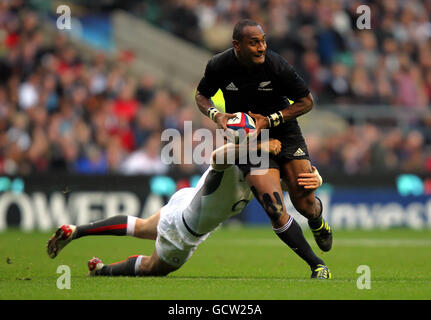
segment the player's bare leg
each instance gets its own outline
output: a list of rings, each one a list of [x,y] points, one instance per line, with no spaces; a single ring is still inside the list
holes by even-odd
[[[317,257],[304,237],[301,229],[298,223],[287,213],[284,205],[283,196],[280,180],[280,174],[278,169],[268,169],[267,173],[263,175],[251,174],[246,175],[246,180],[255,196],[262,206],[270,219],[273,226],[273,230],[281,240],[285,243],[299,256],[308,263],[313,272],[323,266],[325,269],[324,262],[318,257]],[[330,274],[328,270],[328,275]]]
[[[298,211],[300,213],[309,220],[315,218],[319,217],[322,210],[320,202],[316,199],[314,194],[314,190],[309,190],[302,187],[298,185],[297,181],[299,173],[304,172],[310,172],[312,171],[310,162],[305,159],[303,160],[292,160],[285,164],[282,169],[283,175],[283,181],[287,184],[290,198],[293,204]]]
[[[158,212],[149,217],[145,219],[139,218],[136,221],[134,230],[133,235],[135,237],[145,239],[155,240],[157,236],[157,227],[160,217],[160,209]]]
[[[150,257],[146,257],[146,259],[142,259],[140,267],[138,274],[140,276],[164,276],[180,268],[172,266],[163,261],[158,255],[155,249],[153,253]]]
[[[310,161],[306,159],[299,159],[297,160],[292,160],[285,164],[282,169],[283,175],[283,180],[287,185],[290,198],[296,210],[308,219],[308,223],[318,245],[322,251],[329,251],[332,246],[332,232],[327,222],[323,218],[322,214],[323,210],[322,204],[319,198],[315,196],[314,190],[307,189],[297,183],[298,175],[304,172],[312,172]]]
[[[258,174],[257,170],[252,172],[245,177],[254,195],[264,209],[270,220],[272,225],[275,229],[279,228],[286,224],[290,217],[284,205],[282,189],[280,183],[280,174],[278,169],[261,169],[263,170],[267,170],[267,174]]]

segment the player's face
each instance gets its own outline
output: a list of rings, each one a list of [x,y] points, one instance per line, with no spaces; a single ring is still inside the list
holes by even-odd
[[[265,34],[260,26],[246,26],[243,30],[243,38],[239,41],[234,41],[233,43],[239,58],[242,62],[248,65],[253,65],[260,64],[264,63],[265,59],[265,54],[267,47],[265,39]]]

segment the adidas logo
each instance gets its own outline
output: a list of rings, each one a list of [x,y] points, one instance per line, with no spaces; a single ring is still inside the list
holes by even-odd
[[[234,91],[238,91],[238,89],[234,84],[232,81],[226,88],[226,90]]]
[[[298,156],[302,156],[306,155],[304,151],[300,148],[296,149],[298,150],[293,154],[293,156],[298,157]]]

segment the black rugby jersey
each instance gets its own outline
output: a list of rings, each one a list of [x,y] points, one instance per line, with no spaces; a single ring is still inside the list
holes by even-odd
[[[243,112],[247,113],[249,111],[267,116],[275,112],[283,109],[290,105],[288,99],[295,101],[308,95],[310,92],[304,81],[287,61],[278,54],[268,49],[266,50],[265,61],[263,64],[248,68],[240,64],[234,53],[234,48],[230,48],[223,52],[218,54],[211,58],[207,64],[204,75],[199,84],[197,90],[203,95],[208,98],[212,97],[220,88],[223,92],[225,103],[225,111],[228,113]],[[295,119],[280,125],[285,129],[297,127],[297,121]]]

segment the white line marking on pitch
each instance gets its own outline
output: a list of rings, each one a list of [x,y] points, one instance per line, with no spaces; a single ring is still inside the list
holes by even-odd
[[[347,246],[345,247],[354,246],[379,247],[400,247],[398,246],[411,247],[424,246],[426,247],[431,246],[431,239],[378,239],[374,238],[360,239],[338,239],[334,237],[334,245],[339,246]],[[221,239],[217,239],[210,242],[213,244],[226,244],[244,246],[249,246],[252,242],[253,246],[279,246],[280,242],[276,239],[233,239],[229,240]],[[312,241],[311,237],[308,241]]]

